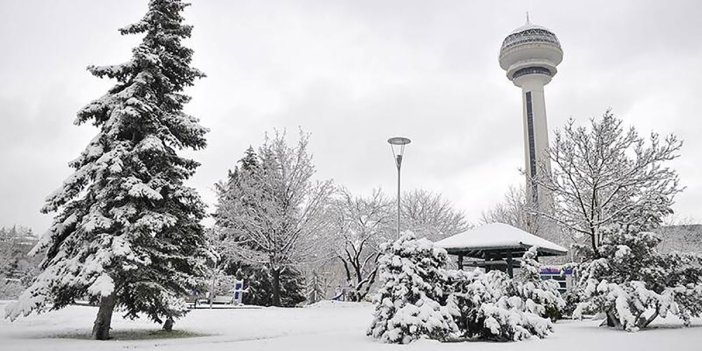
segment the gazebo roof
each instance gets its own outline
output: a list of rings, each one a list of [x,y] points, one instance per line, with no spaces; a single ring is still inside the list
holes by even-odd
[[[501,223],[490,223],[441,240],[435,243],[436,246],[446,249],[449,254],[453,254],[484,258],[486,252],[510,252],[516,255],[522,254],[532,246],[536,246],[540,256],[549,256],[564,255],[568,252],[564,247],[509,225]]]

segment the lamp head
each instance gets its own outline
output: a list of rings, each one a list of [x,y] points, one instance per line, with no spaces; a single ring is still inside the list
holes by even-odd
[[[400,169],[404,152],[404,147],[412,141],[408,138],[402,137],[393,137],[387,140],[390,145],[398,170]]]
[[[389,139],[388,138],[388,143],[392,145],[398,145],[403,146],[410,143],[411,141],[410,139],[403,137],[393,137]]]

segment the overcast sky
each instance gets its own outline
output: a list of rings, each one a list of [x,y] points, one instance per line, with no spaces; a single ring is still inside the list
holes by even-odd
[[[509,186],[522,184],[523,144],[520,90],[507,80],[496,59],[503,37],[525,22],[525,12],[530,11],[532,22],[552,29],[561,41],[565,56],[553,81],[545,89],[550,134],[572,117],[580,124],[612,107],[614,113],[645,135],[652,131],[678,134],[685,142],[681,157],[672,163],[687,188],[678,198],[674,208],[680,218],[702,219],[702,97],[702,1],[407,1],[321,1],[236,1],[194,0],[184,15],[196,28],[187,44],[195,50],[194,65],[209,75],[188,91],[194,98],[186,109],[210,129],[206,150],[189,154],[203,164],[190,183],[198,189],[207,203],[214,203],[212,184],[223,178],[249,145],[260,145],[265,132],[286,127],[293,138],[299,126],[311,133],[311,148],[320,179],[331,179],[361,195],[378,186],[393,194],[397,175],[386,138],[399,135],[411,138],[403,166],[403,189],[422,188],[441,193],[474,220],[502,199]],[[76,111],[105,92],[114,82],[93,78],[84,67],[125,62],[141,38],[119,35],[116,29],[139,20],[145,12],[147,0],[0,0],[0,225],[23,224],[41,233],[48,228],[52,216],[39,214],[43,201],[71,172],[66,163],[77,157],[97,131],[90,126],[73,126]]]

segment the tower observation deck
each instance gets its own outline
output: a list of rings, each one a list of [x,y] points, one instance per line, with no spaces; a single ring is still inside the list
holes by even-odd
[[[548,210],[552,203],[551,195],[539,188],[531,179],[537,176],[542,169],[550,173],[550,163],[545,152],[549,145],[544,93],[544,86],[550,82],[557,72],[557,66],[561,63],[563,55],[559,40],[553,32],[542,26],[531,24],[527,17],[527,23],[511,32],[503,41],[500,52],[499,61],[501,68],[505,70],[507,78],[522,89],[524,142],[527,202],[541,210]]]

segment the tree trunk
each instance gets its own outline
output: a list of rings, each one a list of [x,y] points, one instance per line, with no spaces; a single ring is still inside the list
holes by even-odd
[[[599,253],[597,249],[598,248],[596,235],[597,235],[592,229],[590,234],[591,240],[591,247],[592,245],[593,252],[598,259],[599,257]]]
[[[102,296],[100,300],[100,304],[97,316],[94,325],[92,332],[92,336],[97,340],[108,340],[110,337],[110,332],[111,320],[115,305],[116,305],[116,296],[114,292],[108,296]]]
[[[619,320],[615,315],[613,312],[609,311],[606,313],[607,317],[607,326],[609,327],[622,328],[622,326]]]
[[[168,331],[166,332],[171,332],[174,324],[174,320],[170,317],[169,316],[165,322],[164,322],[163,326],[163,330]]]
[[[652,323],[659,315],[659,313],[658,308],[648,319],[644,319],[639,323],[638,327],[641,328],[645,328]]]
[[[212,277],[209,292],[209,308],[212,309],[213,307],[214,294],[216,278],[217,274],[216,268],[217,267],[213,266]]]
[[[271,269],[272,283],[272,305],[279,307],[281,306],[281,299],[280,292],[281,294],[280,283],[280,277],[281,269]]]
[[[372,272],[371,272],[369,280],[363,292],[360,296],[359,301],[362,301],[368,294],[371,288],[372,287],[377,276],[378,269],[379,269],[377,265]]]

